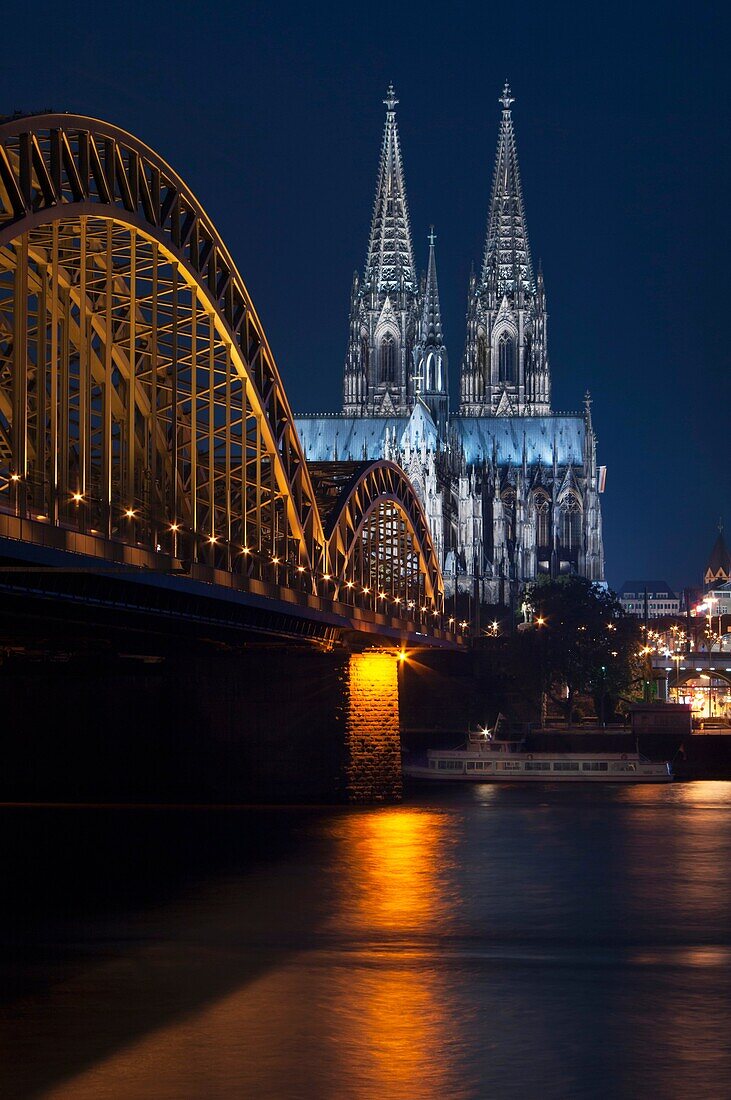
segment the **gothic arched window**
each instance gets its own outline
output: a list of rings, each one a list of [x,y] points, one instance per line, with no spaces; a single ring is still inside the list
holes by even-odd
[[[562,508],[561,515],[561,542],[564,549],[571,550],[581,549],[582,537],[582,516],[581,507],[577,499],[573,495],[568,497]]]
[[[424,374],[423,378],[424,390],[426,392],[430,392],[432,388],[433,361],[434,359],[433,352],[429,352],[423,361],[424,365]]]
[[[546,548],[550,546],[551,541],[550,503],[547,496],[542,493],[537,493],[535,497],[536,527],[536,545],[541,548]]]
[[[509,332],[503,332],[500,336],[498,342],[498,359],[499,381],[503,382],[514,383],[515,379],[515,343]]]
[[[396,344],[392,333],[386,333],[383,337],[380,344],[380,381],[388,384],[396,381]]]

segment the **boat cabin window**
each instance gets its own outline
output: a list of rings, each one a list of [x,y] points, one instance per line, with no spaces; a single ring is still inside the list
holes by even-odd
[[[582,769],[585,771],[608,771],[608,765],[606,761],[591,761],[582,763]]]
[[[458,760],[439,760],[438,765],[440,770],[457,770],[462,771],[462,761]]]
[[[505,770],[521,770],[521,763],[519,762],[508,761],[503,763],[502,763],[501,767]]]
[[[542,761],[525,761],[525,771],[548,771],[551,767],[550,762]]]
[[[555,761],[553,764],[553,771],[579,771],[579,763],[574,761]]]

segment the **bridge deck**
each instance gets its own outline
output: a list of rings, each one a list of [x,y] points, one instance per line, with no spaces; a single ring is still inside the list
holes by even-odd
[[[418,622],[373,611],[199,563],[184,563],[166,554],[80,532],[0,513],[0,591],[18,597],[87,604],[130,612],[153,613],[233,627],[252,635],[330,643],[346,636],[376,643],[380,641],[455,649],[466,645],[466,640],[437,626],[428,628]]]

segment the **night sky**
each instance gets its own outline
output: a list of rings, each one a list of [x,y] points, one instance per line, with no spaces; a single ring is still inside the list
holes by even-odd
[[[4,47],[0,69],[0,113],[51,108],[95,115],[130,130],[161,153],[192,187],[222,233],[258,308],[295,411],[339,409],[351,278],[365,258],[384,114],[382,100],[389,79],[395,83],[417,264],[425,267],[427,227],[434,222],[453,407],[457,401],[469,269],[481,260],[503,82],[509,78],[533,258],[543,261],[550,315],[549,342],[555,411],[579,409],[585,389],[591,389],[601,462],[609,467],[603,506],[607,576],[614,587],[627,578],[665,579],[672,585],[698,583],[721,515],[731,536],[729,476],[729,203],[731,196],[728,6],[720,4],[366,4],[128,3],[96,5],[4,3]]]

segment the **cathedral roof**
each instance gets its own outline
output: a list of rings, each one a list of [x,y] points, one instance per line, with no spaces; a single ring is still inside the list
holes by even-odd
[[[407,440],[412,447],[418,447],[423,439],[431,449],[435,449],[438,435],[437,429],[426,406],[418,402],[409,416],[353,416],[336,414],[295,416],[295,424],[307,462],[346,462],[382,459],[388,446],[403,448]]]
[[[363,283],[374,287],[378,293],[398,291],[401,287],[415,294],[418,290],[406,194],[401,150],[395,108],[398,103],[391,83],[384,103],[387,109],[368,252]]]
[[[454,416],[450,418],[450,430],[462,448],[467,464],[477,464],[491,460],[495,450],[499,465],[510,463],[518,465],[522,464],[524,443],[527,463],[533,465],[538,463],[551,468],[556,442],[556,459],[559,465],[583,463],[586,434],[586,425],[583,415],[571,415],[480,417]]]
[[[481,281],[483,287],[492,282],[497,294],[512,294],[521,286],[530,293],[535,293],[535,289],[512,116],[510,108],[514,100],[506,83],[499,101],[503,105],[493,180]]]

